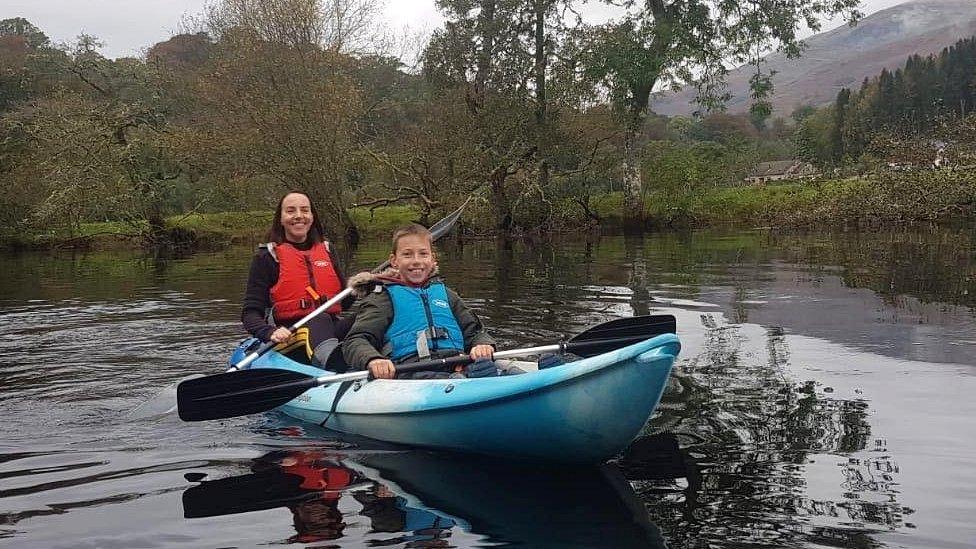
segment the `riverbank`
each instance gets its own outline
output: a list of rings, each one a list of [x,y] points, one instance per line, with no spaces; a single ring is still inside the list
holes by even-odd
[[[648,215],[655,223],[663,226],[700,228],[719,226],[767,227],[800,230],[872,230],[928,224],[953,225],[965,224],[972,225],[976,218],[976,167],[964,169],[890,171],[842,179],[825,179],[759,186],[720,187],[679,194],[650,193],[646,201]]]
[[[170,233],[176,244],[196,250],[215,250],[238,244],[255,244],[263,241],[274,215],[267,211],[199,213],[167,217],[165,221]],[[13,249],[82,249],[103,250],[143,247],[144,225],[126,222],[99,222],[95,223],[83,223],[74,233],[61,230],[33,234],[21,233],[0,236],[0,248]],[[389,206],[372,211],[365,209],[352,210],[351,214],[363,238],[387,238],[397,226],[416,219],[417,213],[413,208],[405,206]]]
[[[652,228],[764,227],[791,230],[871,230],[927,224],[976,226],[976,168],[963,169],[892,171],[843,179],[826,179],[757,186],[695,188],[682,192],[650,191],[645,200],[648,225]],[[261,242],[272,218],[270,211],[208,213],[174,216],[166,220],[176,243],[195,249],[219,249],[234,244]],[[111,249],[143,246],[140,227],[130,222],[83,223],[74,233],[58,232],[7,235],[0,239],[0,247],[19,249]],[[373,210],[355,209],[351,214],[364,239],[386,238],[394,228],[419,216],[410,206],[388,206]],[[619,232],[623,225],[623,193],[617,192],[591,196],[589,206],[599,219],[598,229],[610,234]],[[579,230],[583,216],[573,199],[555,205],[563,214],[559,217],[562,230]],[[464,219],[466,230],[481,235],[492,233],[492,217],[471,215]]]

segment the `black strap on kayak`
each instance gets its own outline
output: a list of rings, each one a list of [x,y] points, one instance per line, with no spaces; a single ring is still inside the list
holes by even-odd
[[[341,382],[338,388],[329,412],[325,419],[320,424],[320,426],[325,427],[327,422],[335,412],[341,398],[356,381],[352,380],[353,381],[347,381]]]

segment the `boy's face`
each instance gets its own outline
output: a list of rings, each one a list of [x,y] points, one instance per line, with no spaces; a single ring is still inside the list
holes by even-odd
[[[420,285],[428,279],[436,267],[436,260],[428,238],[420,235],[405,235],[398,239],[395,253],[390,255],[390,264],[399,271],[401,279],[413,285]]]

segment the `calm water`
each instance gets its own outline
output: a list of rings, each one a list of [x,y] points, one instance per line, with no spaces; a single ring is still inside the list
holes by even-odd
[[[601,468],[561,469],[407,449],[339,435],[272,414],[184,425],[174,416],[135,420],[128,412],[190,372],[217,373],[240,337],[238,305],[251,250],[241,248],[162,263],[120,253],[4,255],[0,269],[0,393],[4,415],[0,441],[0,547],[250,547],[266,545],[444,547],[858,547],[962,548],[976,545],[976,426],[976,243],[974,233],[798,237],[745,232],[558,241],[550,244],[481,242],[444,248],[441,269],[506,347],[548,343],[602,321],[633,314],[676,314],[684,348],[662,404],[630,452]],[[381,248],[366,248],[352,262],[370,267],[384,256]]]

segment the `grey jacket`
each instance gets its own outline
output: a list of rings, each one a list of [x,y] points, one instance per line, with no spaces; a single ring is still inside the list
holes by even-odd
[[[343,359],[352,371],[365,369],[369,361],[378,358],[388,358],[389,348],[385,335],[393,320],[394,308],[388,293],[383,290],[372,292],[359,301],[359,307],[354,324],[342,344]],[[480,319],[464,303],[455,291],[447,288],[449,305],[461,329],[466,352],[476,345],[485,344],[495,346],[495,341],[485,331]],[[427,283],[439,280],[433,276]]]

